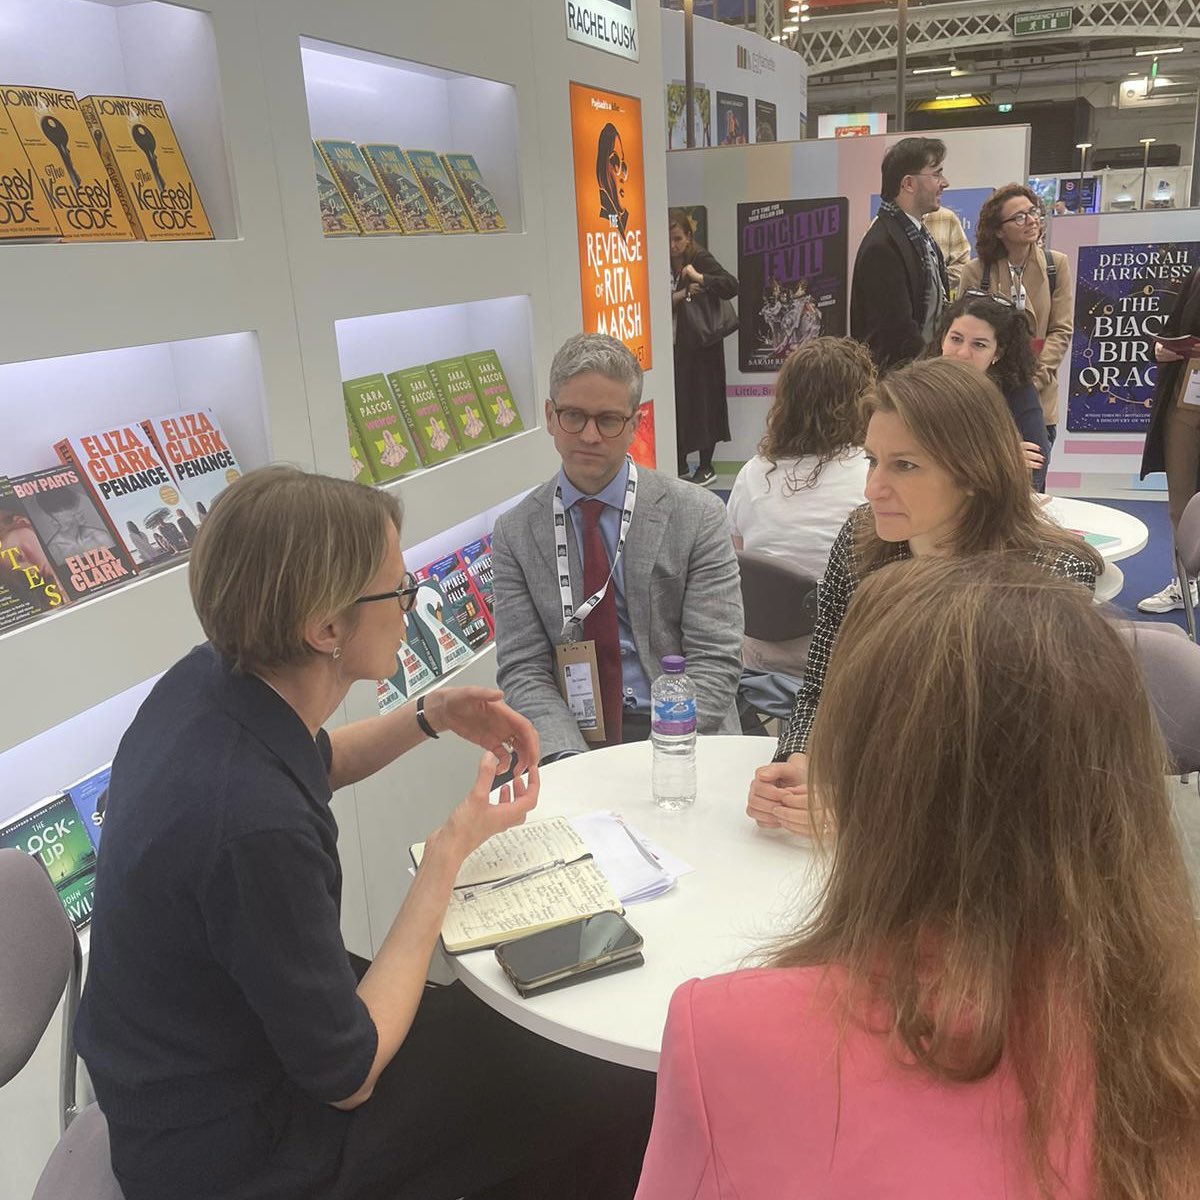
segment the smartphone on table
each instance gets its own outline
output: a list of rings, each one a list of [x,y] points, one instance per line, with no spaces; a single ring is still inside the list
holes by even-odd
[[[508,978],[523,997],[617,971],[643,965],[643,938],[623,916],[611,911],[582,918],[495,947],[496,957]]]

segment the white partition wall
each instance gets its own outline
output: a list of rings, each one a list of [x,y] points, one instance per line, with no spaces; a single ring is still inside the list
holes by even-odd
[[[892,135],[716,148],[671,153],[667,161],[668,194],[672,205],[706,205],[710,248],[725,269],[736,274],[738,262],[736,219],[738,203],[845,196],[848,201],[848,272],[852,272],[856,249],[872,218],[871,201],[880,189],[880,163],[886,150],[903,135]],[[978,192],[979,198],[1000,184],[1026,178],[1030,127],[1028,126],[946,131],[939,134],[947,146],[945,173],[954,192]],[[763,433],[775,382],[771,374],[740,374],[736,335],[725,340],[725,349],[732,443],[718,446],[718,457],[741,461],[752,456]],[[660,457],[666,443],[660,438]]]
[[[542,402],[553,351],[582,321],[568,86],[572,80],[641,98],[647,209],[666,214],[661,48],[654,0],[640,0],[641,59],[635,63],[566,41],[563,0],[438,0],[188,0],[187,4],[120,0],[0,0],[0,82],[164,98],[216,235],[206,242],[0,245],[0,264],[12,286],[0,301],[0,472],[16,473],[54,464],[53,441],[100,421],[144,416],[203,401],[215,407],[245,468],[280,459],[348,477],[343,379],[492,347],[503,360],[527,432],[390,485],[406,506],[404,546],[415,566],[489,529],[495,512],[558,468],[542,423]],[[9,786],[0,798],[0,821],[105,759],[154,679],[202,637],[188,602],[186,568],[180,565],[0,636],[0,670],[8,684],[0,754]],[[507,221],[507,232],[487,235],[324,239],[320,227],[311,138],[325,136],[474,153]],[[379,945],[408,886],[408,844],[423,838],[465,792],[476,773],[475,751],[445,737],[335,800],[345,875],[343,925],[349,947],[368,954]],[[57,1135],[53,1036],[26,1071],[0,1094],[0,1196],[26,1197]],[[649,221],[650,318],[654,357],[644,394],[656,404],[660,455],[674,440],[665,222]],[[368,682],[353,690],[338,721],[375,713],[375,691]],[[495,655],[485,651],[455,681],[491,684]]]

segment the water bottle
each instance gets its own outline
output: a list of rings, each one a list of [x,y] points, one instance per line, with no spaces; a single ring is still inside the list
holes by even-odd
[[[696,697],[694,685],[685,673],[685,659],[681,656],[666,656],[661,659],[662,673],[653,683],[651,695],[651,737],[653,750],[652,791],[654,802],[664,810],[677,811],[689,808],[695,801],[697,787],[696,774]]]

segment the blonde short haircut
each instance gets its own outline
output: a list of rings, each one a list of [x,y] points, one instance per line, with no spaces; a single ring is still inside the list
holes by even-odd
[[[200,529],[190,555],[190,587],[193,604],[207,638],[220,654],[238,670],[249,672],[298,664],[310,655],[304,628],[315,618],[331,618],[347,611],[380,569],[386,556],[388,523],[400,530],[403,511],[394,495],[346,480],[306,472],[278,464],[249,472],[220,495]]]

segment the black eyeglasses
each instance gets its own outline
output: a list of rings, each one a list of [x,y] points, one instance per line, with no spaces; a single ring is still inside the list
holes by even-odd
[[[578,434],[582,432],[590,421],[594,421],[598,430],[603,437],[610,439],[618,437],[636,414],[623,415],[613,412],[606,412],[594,416],[576,408],[559,408],[554,401],[550,400],[550,405],[562,429],[567,433]]]
[[[1042,221],[1042,212],[1037,208],[1032,208],[1016,213],[1000,222],[1001,225],[1009,223],[1014,223],[1019,226],[1023,226],[1031,221],[1038,222]]]
[[[991,300],[1000,305],[1012,308],[1013,304],[1011,300],[1001,295],[978,289],[967,289],[960,294],[964,297],[983,298]]]
[[[398,600],[402,613],[407,613],[411,611],[414,605],[419,586],[418,582],[411,573],[405,572],[401,586],[394,590],[360,597],[355,600],[354,604],[388,600]]]

